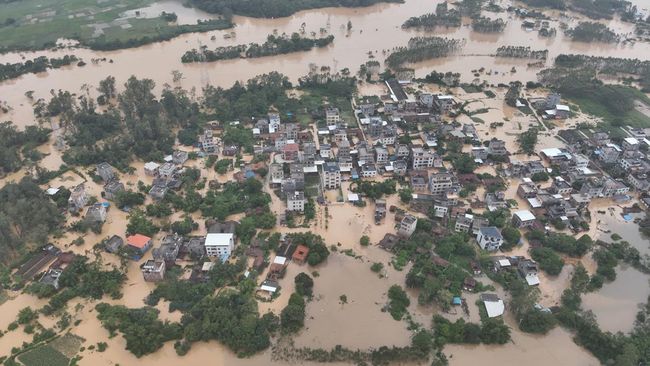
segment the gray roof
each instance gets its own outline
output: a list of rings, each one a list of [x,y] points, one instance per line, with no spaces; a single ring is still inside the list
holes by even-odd
[[[497,228],[493,226],[488,226],[490,227],[481,227],[480,230],[481,235],[485,237],[489,237],[502,238],[501,234]]]

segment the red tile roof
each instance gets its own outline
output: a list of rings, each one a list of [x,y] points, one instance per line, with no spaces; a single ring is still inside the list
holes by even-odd
[[[144,248],[151,239],[150,237],[140,234],[134,234],[136,235],[129,236],[125,239],[127,239],[127,244],[130,246],[142,249],[143,248]]]

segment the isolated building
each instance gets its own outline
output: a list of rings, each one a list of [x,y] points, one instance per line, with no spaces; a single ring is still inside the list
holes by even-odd
[[[495,251],[499,249],[503,243],[504,239],[499,231],[496,227],[490,226],[492,227],[483,227],[479,230],[479,234],[477,236],[477,241],[481,249],[489,251]]]
[[[213,257],[219,257],[224,260],[230,257],[231,253],[234,248],[234,234],[230,233],[208,233],[204,243],[207,255]]]

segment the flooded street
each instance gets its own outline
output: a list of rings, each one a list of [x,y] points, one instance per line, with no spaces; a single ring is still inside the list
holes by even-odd
[[[115,76],[120,87],[131,75],[153,79],[160,90],[165,83],[172,84],[172,69],[183,73],[184,78],[179,84],[187,89],[200,88],[207,83],[220,86],[229,86],[237,80],[244,81],[259,74],[277,71],[289,76],[292,81],[307,73],[311,63],[339,70],[347,68],[354,74],[361,64],[371,59],[383,61],[390,49],[406,45],[409,38],[417,36],[437,36],[467,39],[467,44],[458,55],[414,64],[418,78],[434,70],[461,72],[463,81],[470,82],[475,78],[469,71],[483,67],[487,70],[479,77],[491,83],[505,83],[515,80],[534,80],[539,68],[527,68],[530,60],[494,58],[490,56],[501,45],[530,46],[534,49],[549,49],[548,66],[555,56],[561,53],[582,53],[591,55],[610,56],[647,59],[650,54],[650,43],[618,44],[579,43],[570,41],[559,31],[557,37],[548,39],[538,37],[535,32],[526,32],[521,27],[521,20],[504,13],[488,15],[507,18],[507,27],[503,34],[482,34],[471,31],[468,18],[460,28],[438,29],[428,32],[401,29],[402,23],[410,17],[433,11],[439,0],[408,0],[403,4],[381,4],[370,7],[350,9],[332,8],[304,11],[287,18],[272,19],[234,18],[236,28],[229,30],[184,35],[169,41],[126,50],[99,52],[81,49],[0,54],[0,63],[17,62],[24,57],[29,59],[42,55],[57,57],[72,53],[86,61],[86,67],[70,66],[37,74],[29,74],[0,84],[0,96],[14,109],[7,115],[0,116],[1,120],[11,120],[19,126],[35,123],[30,102],[24,95],[26,91],[34,91],[34,98],[48,98],[51,89],[60,89],[78,92],[84,84],[95,86],[108,75]],[[269,34],[298,32],[304,22],[306,34],[320,34],[322,30],[337,37],[331,46],[306,52],[254,59],[239,59],[200,64],[182,64],[180,58],[185,51],[205,45],[210,48],[222,46],[264,41]],[[205,18],[206,14],[194,9],[180,9],[174,4],[181,23]],[[634,25],[612,20],[609,25],[621,33],[631,33]],[[146,14],[162,11],[168,2],[152,4]],[[94,64],[90,60],[102,58],[113,61]],[[353,25],[352,31],[348,33],[345,26],[349,20]],[[231,31],[236,33],[235,37],[224,39]],[[577,19],[562,19],[572,25]],[[551,25],[557,28],[559,23],[552,20]],[[517,72],[510,73],[514,65]]]

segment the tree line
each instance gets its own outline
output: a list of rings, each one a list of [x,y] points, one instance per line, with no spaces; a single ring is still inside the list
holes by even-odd
[[[472,30],[482,33],[498,33],[503,32],[506,26],[506,22],[500,18],[494,19],[489,18],[481,16],[473,19],[471,24]]]
[[[23,62],[0,64],[0,81],[16,78],[22,75],[30,73],[38,73],[46,71],[49,69],[54,69],[69,65],[80,60],[74,55],[66,55],[60,58],[49,58],[46,56],[42,56]]]
[[[566,30],[565,32],[573,41],[590,42],[597,42],[614,43],[619,41],[620,37],[619,35],[602,23],[594,22],[581,22],[573,28]]]
[[[496,54],[497,57],[527,58],[532,59],[546,60],[548,56],[548,50],[533,50],[527,46],[502,46],[497,49]]]
[[[389,67],[394,69],[399,67],[406,63],[414,63],[435,58],[445,57],[461,49],[464,44],[464,40],[451,39],[438,37],[416,37],[410,39],[407,47],[399,47],[386,58],[386,62]]]
[[[416,17],[411,17],[403,23],[402,28],[408,29],[409,28],[423,28],[428,29],[440,26],[447,27],[461,27],[461,15],[459,11],[455,9],[449,9],[446,1],[437,5],[435,13],[429,13]]]
[[[326,37],[313,39],[302,37],[298,33],[294,33],[290,36],[283,35],[281,36],[269,35],[263,44],[253,43],[246,45],[240,45],[221,47],[211,50],[204,46],[198,50],[194,49],[186,52],[181,58],[182,63],[203,62],[210,62],[220,60],[238,58],[244,56],[248,58],[255,58],[303,51],[307,51],[313,48],[320,48],[325,47],[333,42],[334,36],[331,35]]]
[[[372,5],[383,2],[401,3],[403,0],[251,0],[247,1],[231,0],[192,0],[191,3],[199,9],[212,13],[227,15],[235,14],[259,18],[272,18],[289,16],[299,11],[304,10],[328,7],[363,7]]]

